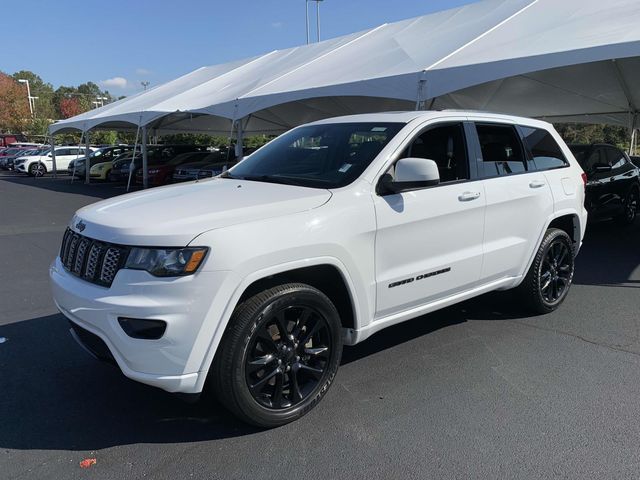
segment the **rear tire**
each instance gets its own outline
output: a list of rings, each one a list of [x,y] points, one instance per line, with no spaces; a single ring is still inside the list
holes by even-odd
[[[621,225],[626,226],[632,225],[635,221],[637,216],[638,209],[640,206],[640,194],[638,188],[634,188],[626,195],[623,206],[624,208],[623,212],[616,218],[617,223]]]
[[[519,293],[528,308],[536,313],[547,314],[557,309],[565,299],[572,283],[575,268],[574,257],[574,248],[572,240],[566,232],[560,229],[550,228],[546,232],[532,264],[522,284],[518,287]]]
[[[46,166],[43,164],[39,162],[35,163],[33,163],[29,166],[28,173],[30,176],[37,177],[42,177],[47,171]]]
[[[256,426],[270,428],[280,426],[298,419],[311,410],[327,392],[335,377],[342,355],[342,332],[338,312],[328,297],[318,290],[305,284],[290,283],[270,288],[251,297],[237,307],[218,348],[208,384],[223,405],[241,419]]]

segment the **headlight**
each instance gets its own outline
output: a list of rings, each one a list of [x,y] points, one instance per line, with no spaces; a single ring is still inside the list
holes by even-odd
[[[201,247],[189,247],[179,249],[133,248],[128,256],[125,268],[140,270],[144,270],[155,276],[163,277],[180,276],[193,274],[199,267],[206,255],[208,249]]]

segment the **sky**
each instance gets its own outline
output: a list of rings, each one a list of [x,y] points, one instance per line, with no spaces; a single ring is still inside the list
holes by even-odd
[[[10,74],[20,70],[31,70],[53,85],[77,85],[89,81],[95,82],[115,96],[129,95],[142,89],[142,80],[156,86],[200,67],[253,56],[306,43],[305,14],[305,0],[58,0],[22,0],[11,4],[11,16],[21,21],[3,21],[4,53],[0,59],[0,71]],[[325,0],[320,4],[321,38],[326,39],[413,17],[470,3],[475,0]],[[309,9],[312,39],[315,39],[315,2],[309,2]]]

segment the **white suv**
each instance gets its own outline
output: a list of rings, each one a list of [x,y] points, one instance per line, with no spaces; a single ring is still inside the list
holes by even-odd
[[[72,334],[98,357],[115,362],[127,377],[171,391],[195,394],[210,388],[230,410],[246,421],[263,426],[278,426],[304,415],[324,396],[338,370],[343,346],[359,343],[381,329],[493,290],[515,289],[533,312],[554,311],[565,300],[574,274],[574,258],[582,243],[587,220],[584,204],[584,173],[552,126],[540,121],[501,115],[449,111],[368,114],[320,121],[290,130],[217,178],[126,195],[82,208],[72,219],[50,273],[55,303],[71,322]]]
[[[48,172],[53,171],[53,160],[50,148],[37,155],[19,157],[14,162],[14,170],[23,173],[33,176],[42,176]],[[85,147],[63,146],[55,147],[56,165],[56,169],[62,171],[67,170],[70,162],[80,157],[85,157]],[[96,150],[90,147],[91,151]]]

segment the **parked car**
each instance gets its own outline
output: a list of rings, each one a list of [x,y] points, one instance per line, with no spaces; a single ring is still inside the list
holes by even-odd
[[[38,177],[43,175],[48,172],[52,171],[53,165],[51,147],[35,155],[25,156],[19,157],[14,160],[14,170],[18,172]],[[62,171],[67,170],[69,162],[74,159],[85,154],[85,147],[63,146],[55,147],[56,165],[57,170]]]
[[[148,182],[149,186],[158,186],[167,184],[171,182],[175,169],[181,165],[200,160],[201,162],[205,157],[211,156],[209,152],[203,151],[205,152],[189,152],[180,154],[164,162],[150,164],[147,169],[148,173]],[[141,184],[143,181],[142,175],[143,169],[141,168],[136,171],[135,183]]]
[[[164,163],[178,155],[184,153],[205,151],[208,149],[204,146],[184,145],[158,145],[160,146],[148,147],[147,152],[147,157],[148,165],[155,164]],[[124,182],[128,181],[131,162],[131,157],[128,161],[120,160],[114,163],[109,178],[112,182]],[[133,164],[132,180],[135,181],[137,171],[142,168],[142,154],[137,154]]]
[[[117,146],[111,146],[98,148],[90,154],[90,166],[93,166],[99,163],[110,162],[122,154],[133,150],[133,146],[119,145]],[[84,178],[86,174],[85,166],[86,158],[80,157],[69,164],[69,174],[71,175],[75,174],[76,177]]]
[[[314,408],[330,388],[339,366],[343,344],[357,344],[381,329],[494,290],[516,289],[524,304],[534,312],[547,313],[557,309],[567,296],[574,275],[574,258],[581,246],[587,221],[583,171],[552,126],[544,122],[503,115],[454,111],[369,114],[324,120],[296,128],[267,144],[220,177],[121,196],[85,207],[75,213],[63,238],[60,253],[50,267],[53,296],[58,308],[70,320],[74,337],[97,356],[115,362],[127,377],[174,392],[193,394],[210,389],[238,418],[263,427],[274,427],[295,420]]]
[[[14,161],[22,156],[31,156],[38,155],[44,150],[40,149],[24,149],[20,149],[20,150],[12,155],[4,156],[0,157],[0,169],[7,170],[14,170]]]
[[[237,164],[237,160],[233,160],[228,162],[227,161],[210,163],[211,164],[204,165],[198,170],[197,177],[198,179],[202,179],[211,178],[221,174],[225,172]]]
[[[631,224],[635,221],[640,203],[640,170],[630,160],[627,154],[615,146],[604,144],[594,144],[590,145],[570,145],[570,149],[587,175],[586,198],[586,207],[592,219],[607,219],[612,218],[624,225]]]
[[[24,150],[24,148],[20,147],[7,147],[0,151],[0,157],[14,156]]]

